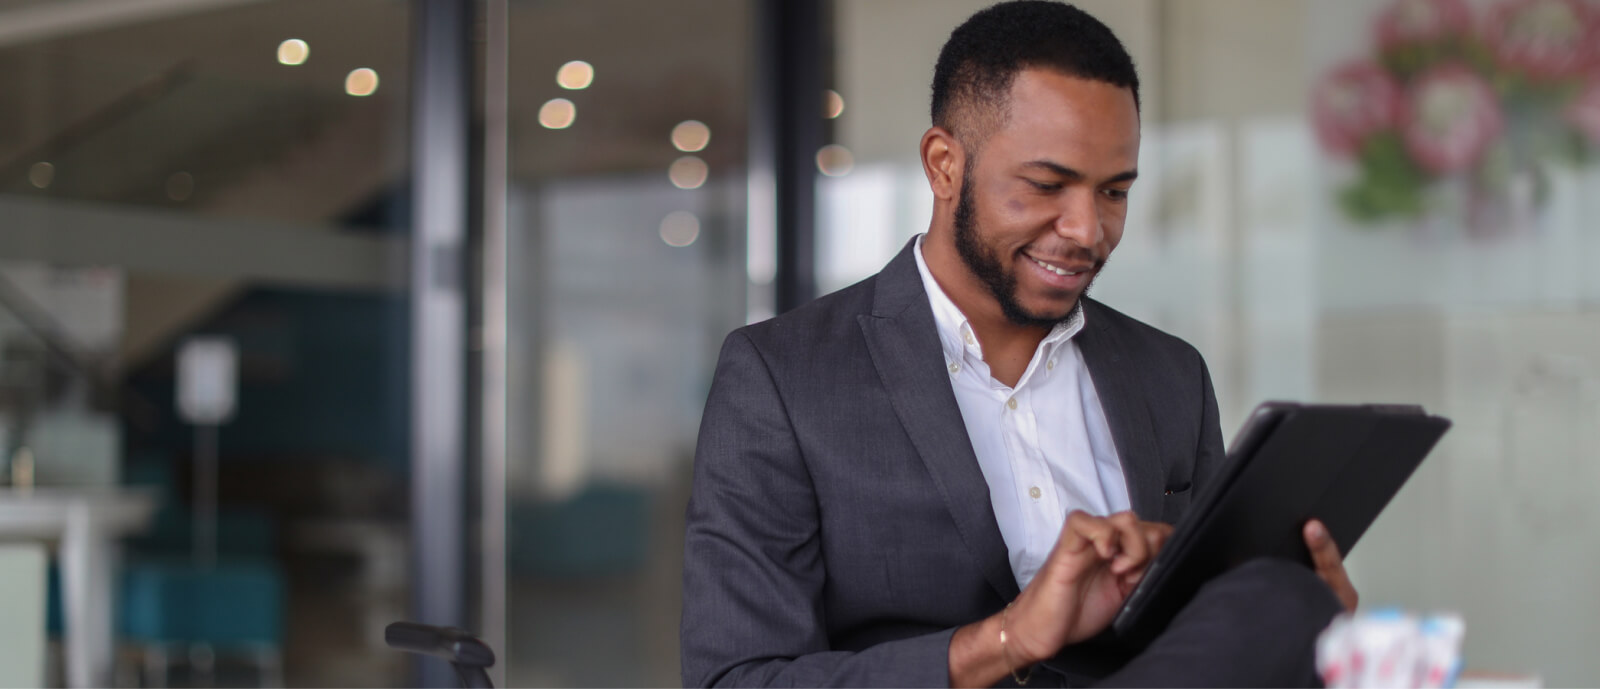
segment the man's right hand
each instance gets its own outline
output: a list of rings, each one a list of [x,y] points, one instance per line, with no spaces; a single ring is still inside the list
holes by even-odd
[[[1139,521],[1131,511],[1100,518],[1076,511],[1068,515],[1060,536],[1046,563],[1003,616],[1007,641],[1003,650],[998,643],[1001,615],[962,628],[951,642],[951,686],[989,686],[1009,672],[1054,656],[1062,647],[1091,638],[1107,628],[1173,530],[1170,525]]]
[[[1007,630],[1012,658],[1031,663],[1051,657],[1063,647],[1089,639],[1107,628],[1171,533],[1171,525],[1139,521],[1132,512],[1122,512],[1106,517],[1097,517],[1075,510],[1068,517],[1048,560],[1013,605],[1007,617]]]

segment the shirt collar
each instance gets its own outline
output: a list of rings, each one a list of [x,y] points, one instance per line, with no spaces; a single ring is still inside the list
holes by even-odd
[[[981,360],[981,346],[978,342],[969,321],[933,278],[923,256],[923,244],[926,237],[925,232],[917,236],[914,254],[918,270],[933,311],[942,347],[949,361],[961,361],[968,351]],[[1040,344],[1040,350],[1046,352],[1058,345],[1073,338],[1085,326],[1085,315],[1080,298],[1066,320],[1056,325]]]

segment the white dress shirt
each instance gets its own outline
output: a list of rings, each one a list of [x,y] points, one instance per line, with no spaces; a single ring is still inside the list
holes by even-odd
[[[989,489],[992,505],[1018,586],[1025,588],[1047,559],[1069,512],[1075,509],[1102,516],[1129,509],[1128,489],[1106,417],[1079,347],[1072,339],[1086,324],[1081,303],[1040,344],[1015,388],[994,380],[970,323],[934,280],[922,255],[924,235],[918,236],[915,257],[934,314],[949,376],[970,440]]]

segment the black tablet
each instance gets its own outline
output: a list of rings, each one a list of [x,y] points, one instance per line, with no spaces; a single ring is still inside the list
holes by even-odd
[[[1421,407],[1396,405],[1308,405],[1270,401],[1257,407],[1240,430],[1223,464],[1175,530],[1113,622],[1113,635],[1127,646],[1142,647],[1157,636],[1207,581],[1246,561],[1260,557],[1277,557],[1312,564],[1302,534],[1303,524],[1314,518],[1322,520],[1342,553],[1347,554],[1451,425],[1446,418],[1427,415]]]

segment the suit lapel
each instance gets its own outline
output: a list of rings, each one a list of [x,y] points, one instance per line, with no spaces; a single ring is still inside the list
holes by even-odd
[[[988,493],[988,486],[977,461],[947,374],[934,319],[913,255],[915,240],[878,275],[873,314],[858,317],[870,355],[899,418],[952,516],[961,537],[991,585],[1004,600],[1012,600],[1019,592]]]
[[[1088,326],[1075,337],[1089,370],[1097,395],[1106,414],[1128,489],[1131,508],[1142,520],[1155,521],[1161,517],[1161,505],[1164,488],[1160,468],[1160,455],[1155,442],[1154,427],[1132,362],[1121,355],[1122,349],[1106,322],[1110,315],[1086,298],[1085,307]]]

